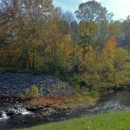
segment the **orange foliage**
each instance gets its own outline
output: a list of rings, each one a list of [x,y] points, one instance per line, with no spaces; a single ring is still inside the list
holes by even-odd
[[[103,47],[103,52],[108,52],[106,53],[110,52],[115,49],[117,44],[117,40],[113,37],[112,37],[110,38],[109,38],[105,45],[104,49]]]

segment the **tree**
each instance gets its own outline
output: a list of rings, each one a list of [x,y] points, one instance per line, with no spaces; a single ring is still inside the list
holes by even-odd
[[[47,22],[52,18],[52,14],[56,11],[55,10],[52,4],[52,0],[35,0],[31,1],[22,1],[21,6],[22,9],[21,10],[21,15],[19,20],[22,22],[19,22],[19,27],[17,32],[18,38],[18,42],[21,41],[21,44],[25,43],[25,45],[23,49],[23,51],[25,55],[26,63],[28,67],[28,69],[33,70],[35,69],[35,60],[38,51],[36,51],[37,47],[38,49],[42,48],[42,51],[44,51],[46,47],[46,43],[44,37],[44,30],[43,32],[45,25],[46,27],[46,22]],[[23,11],[24,9],[24,13]]]
[[[127,49],[130,53],[130,28],[129,30],[130,26],[130,16],[127,16],[126,20],[122,21],[121,26],[121,36],[120,37],[123,48],[124,46],[126,50]]]
[[[15,50],[12,50],[11,44],[15,44],[14,43],[16,37],[15,36],[15,32],[14,30],[16,26],[15,25],[15,19],[17,12],[17,4],[16,0],[6,0],[8,1],[4,0],[1,0],[0,3],[0,57],[1,61],[0,66],[8,67],[12,65],[12,55],[11,53]]]
[[[77,20],[75,20],[71,22],[70,25],[69,33],[72,40],[73,53],[72,54],[74,57],[76,50],[77,49],[75,49],[77,45],[79,39],[78,32],[78,25],[76,21]]]
[[[97,29],[97,25],[93,22],[92,21],[90,22],[85,23],[87,22],[80,22],[78,30],[80,41],[80,43],[79,43],[83,49],[83,59],[85,59],[85,55],[87,51],[87,49],[89,46],[93,46],[94,47],[93,45],[94,41],[96,38],[94,34],[96,29]]]
[[[48,22],[47,27],[48,28],[46,32],[48,34],[47,36],[49,40],[48,41],[48,45],[47,49],[48,55],[47,53],[48,57],[46,60],[47,65],[48,64],[50,72],[57,75],[57,74],[62,73],[61,75],[65,75],[63,73],[69,69],[69,61],[67,64],[67,62],[70,57],[72,53],[72,45],[71,40],[68,33],[69,33],[69,29],[67,23],[63,19],[59,18],[57,14],[55,14],[53,18]]]
[[[108,16],[112,15],[109,13],[108,15],[108,10],[107,12],[106,8],[102,7],[101,4],[95,1],[88,1],[79,5],[79,9],[76,11],[75,12],[76,16],[79,20],[80,21],[88,22],[92,21],[96,23],[98,23],[98,22],[108,18]]]
[[[99,25],[98,28],[97,38],[96,42],[98,46],[99,44],[100,48],[103,48],[104,47],[104,43],[108,40],[108,34],[109,30],[108,32],[109,26],[109,22],[106,20],[102,20]]]
[[[45,27],[47,22],[51,19],[55,11],[55,9],[53,5],[52,4],[52,0],[26,0],[22,1],[12,0],[8,0],[8,2],[4,0],[2,0],[0,4],[1,6],[0,10],[1,8],[0,14],[1,12],[1,18],[5,21],[8,26],[6,33],[8,32],[8,36],[5,41],[9,43],[10,50],[9,48],[8,53],[7,55],[7,53],[2,57],[3,61],[5,58],[6,60],[10,65],[11,66],[18,66],[19,63],[21,69],[35,70],[35,62],[41,51],[44,52],[47,45],[46,39],[44,37],[45,35],[44,30],[45,32],[44,27]],[[8,56],[9,54],[9,61],[7,61],[8,57]],[[10,60],[14,62],[10,63]]]
[[[88,23],[92,23],[96,25],[97,27],[96,26],[95,30],[92,29],[94,28],[90,28],[89,31],[90,29],[95,32],[94,33],[94,34],[96,45],[100,45],[98,46],[103,47],[104,41],[105,43],[108,37],[109,39],[108,32],[109,28],[108,27],[110,22],[111,24],[113,15],[112,13],[108,13],[107,9],[101,6],[101,4],[95,1],[88,1],[79,5],[79,9],[76,11],[75,12],[76,16],[80,22],[83,22],[87,24]]]
[[[128,68],[126,68],[126,65],[130,64],[129,63],[129,56],[127,51],[120,47],[116,47],[117,43],[117,41],[113,38],[111,38],[106,44],[103,50],[103,55],[104,55],[103,57],[105,58],[104,61],[107,61],[107,65],[109,68],[110,69],[106,72],[106,76],[103,77],[106,77],[106,82],[107,80],[108,84],[111,84],[111,87],[117,87],[117,88],[122,86],[124,83],[124,85],[128,83]]]

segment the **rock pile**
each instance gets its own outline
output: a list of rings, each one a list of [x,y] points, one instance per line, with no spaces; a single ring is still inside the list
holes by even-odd
[[[48,96],[53,96],[51,97],[60,96],[69,95],[73,95],[75,92],[73,88],[73,87],[66,83],[65,83],[58,79],[52,76],[46,75],[35,75],[35,76],[31,74],[27,74],[11,73],[0,73],[0,95],[13,95],[24,94],[26,89],[31,87],[32,85],[36,85],[39,89],[39,95]]]

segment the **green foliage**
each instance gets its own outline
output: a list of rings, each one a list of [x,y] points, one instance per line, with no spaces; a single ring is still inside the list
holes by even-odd
[[[97,100],[100,96],[100,93],[96,91],[91,91],[90,94],[90,96],[96,99],[97,97]]]
[[[79,87],[80,85],[81,79],[80,75],[76,75],[75,72],[72,78],[71,77],[69,81],[72,86],[75,87]]]
[[[16,68],[8,67],[4,68],[6,67],[0,67],[0,72],[4,73],[8,72],[15,73],[19,72]]]
[[[84,3],[82,3],[79,5],[79,9],[76,11],[75,12],[75,13],[77,17],[80,21],[85,21],[87,22],[94,21],[95,23],[100,21],[101,20],[105,20],[109,14],[107,12],[106,8],[102,7],[101,4],[96,1],[88,1]]]
[[[49,68],[47,64],[46,62],[45,64],[44,58],[40,56],[37,56],[35,62],[35,69],[33,73],[35,72],[37,74],[49,74]]]
[[[34,75],[43,74],[49,74],[49,69],[47,65],[46,64],[42,64],[42,67],[37,68],[34,70],[30,72]]]
[[[26,94],[24,95],[28,98],[37,98],[39,95],[39,90],[37,86],[33,85],[32,85],[30,89],[26,89]]]
[[[77,91],[75,95],[77,95],[75,96],[79,98],[80,96],[81,98],[81,93],[80,95]]]

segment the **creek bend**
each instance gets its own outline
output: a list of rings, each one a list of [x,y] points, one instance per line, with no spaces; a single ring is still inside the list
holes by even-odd
[[[49,117],[36,117],[37,111],[33,112],[27,111],[16,102],[18,101],[14,101],[10,103],[10,101],[6,101],[6,103],[2,101],[0,101],[0,111],[5,111],[8,107],[12,108],[10,107],[18,106],[23,114],[19,114],[13,117],[9,117],[3,114],[3,118],[0,118],[0,129],[3,130],[8,130],[16,128],[20,128],[33,126],[38,124],[42,124],[46,123],[53,122],[66,119],[70,119],[78,117],[86,116],[91,115],[104,113],[111,112],[115,111],[126,110],[130,109],[130,101],[129,103],[130,97],[130,92],[128,91],[124,91],[120,92],[112,93],[110,94],[101,96],[101,97],[95,106],[91,107],[87,109],[83,109],[79,108],[72,110],[74,109],[69,110],[65,112],[61,112]]]

